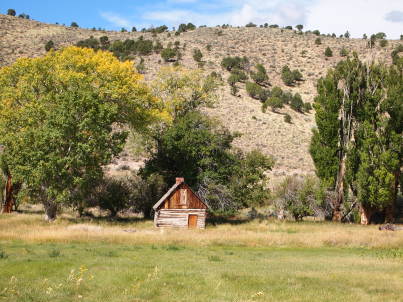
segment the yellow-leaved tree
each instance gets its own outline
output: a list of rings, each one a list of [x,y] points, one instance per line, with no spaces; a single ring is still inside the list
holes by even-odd
[[[21,184],[23,193],[43,203],[48,220],[55,219],[59,204],[79,205],[93,185],[102,175],[102,166],[108,164],[112,158],[122,150],[127,136],[126,125],[130,125],[135,131],[143,131],[154,121],[164,116],[162,104],[142,81],[142,76],[136,72],[131,61],[121,62],[109,52],[75,47],[68,47],[59,51],[52,51],[43,57],[31,59],[26,58],[17,60],[14,64],[0,69],[0,143],[3,147],[2,159],[13,177],[13,181]]]

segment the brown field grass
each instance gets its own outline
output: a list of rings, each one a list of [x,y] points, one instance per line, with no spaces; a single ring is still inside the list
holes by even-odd
[[[33,243],[54,242],[66,243],[77,242],[103,242],[125,244],[155,244],[159,245],[176,244],[188,246],[228,245],[237,246],[260,247],[334,247],[399,248],[403,246],[403,232],[380,232],[376,226],[365,226],[349,224],[339,224],[324,222],[283,222],[275,220],[254,221],[237,224],[208,225],[206,230],[155,229],[151,221],[121,222],[78,220],[65,216],[52,223],[45,222],[40,214],[10,214],[0,216],[0,240],[9,241],[20,240]]]

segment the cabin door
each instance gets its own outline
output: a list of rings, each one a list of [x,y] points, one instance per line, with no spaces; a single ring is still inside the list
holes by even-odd
[[[191,228],[196,228],[197,226],[197,221],[198,215],[194,215],[190,214],[188,217],[188,227]]]

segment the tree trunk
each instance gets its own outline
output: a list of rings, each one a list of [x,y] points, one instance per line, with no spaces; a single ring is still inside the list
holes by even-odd
[[[4,192],[4,203],[1,212],[4,213],[11,213],[14,203],[13,186],[12,182],[12,178],[10,174],[7,176],[7,180]]]
[[[56,203],[49,201],[45,202],[44,201],[45,215],[45,220],[50,222],[55,220],[56,219],[58,207]]]
[[[341,207],[344,201],[344,181],[346,165],[346,156],[344,153],[339,164],[339,168],[335,189],[335,198],[333,202],[333,215],[332,220],[337,222],[341,222],[342,216],[342,214]]]
[[[361,205],[360,208],[361,223],[362,225],[366,225],[370,224],[371,220],[371,217],[374,212],[374,210],[372,208]]]
[[[400,170],[399,170],[394,173],[395,175],[395,181],[393,185],[393,195],[391,203],[385,210],[385,222],[388,223],[393,223],[395,219],[396,210],[396,206],[398,190],[400,178]]]

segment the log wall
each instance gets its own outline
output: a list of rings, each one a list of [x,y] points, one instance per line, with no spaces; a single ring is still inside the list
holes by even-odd
[[[155,214],[154,218],[154,222],[156,227],[175,227],[188,228],[188,215],[198,215],[197,222],[197,228],[205,228],[206,209],[159,209]]]

